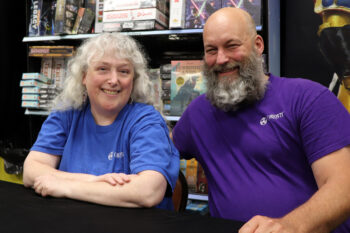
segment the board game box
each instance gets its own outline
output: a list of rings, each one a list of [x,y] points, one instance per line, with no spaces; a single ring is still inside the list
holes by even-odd
[[[250,13],[255,22],[256,26],[262,26],[262,15],[261,13],[262,9],[261,4],[261,0],[222,0],[222,7],[232,7],[241,8],[245,10]]]
[[[222,4],[221,5],[221,0],[187,0],[186,3],[185,24],[185,28],[193,28],[191,29],[199,28],[203,28],[204,25],[208,17],[217,10],[221,8]]]
[[[170,114],[174,116],[181,116],[184,111],[188,105],[192,100],[205,92],[206,88],[203,76],[201,71],[202,61],[200,60],[174,60],[170,62],[172,66],[171,77],[171,109]]]
[[[186,7],[185,0],[170,0],[170,4],[169,23],[169,28],[184,28],[185,26],[185,13]]]

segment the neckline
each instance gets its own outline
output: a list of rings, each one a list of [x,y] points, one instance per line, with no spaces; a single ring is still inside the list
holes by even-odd
[[[87,110],[87,114],[92,125],[96,130],[98,132],[107,132],[116,127],[120,121],[121,121],[123,116],[125,112],[129,108],[129,104],[126,104],[119,113],[116,118],[111,124],[107,125],[99,125],[96,123],[91,111],[91,106],[89,103]]]

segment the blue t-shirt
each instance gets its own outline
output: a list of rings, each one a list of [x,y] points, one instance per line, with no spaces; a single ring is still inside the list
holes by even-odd
[[[178,176],[179,166],[179,157],[178,152],[169,137],[168,129],[164,120],[159,113],[152,106],[139,103],[133,103],[125,106],[111,125],[105,126],[100,126],[95,123],[89,103],[81,110],[77,110],[59,111],[51,113],[43,124],[37,139],[31,150],[38,151],[54,155],[62,156],[59,166],[59,170],[75,173],[84,173],[98,175],[109,173],[116,173],[135,174],[145,170],[154,170],[163,174],[171,188],[174,188]],[[158,207],[165,208],[171,208],[171,198],[165,198]]]
[[[293,79],[277,77],[270,75],[266,93],[263,99],[248,107],[234,112],[225,112],[211,105],[205,95],[201,95],[190,104],[173,130],[173,140],[181,155],[186,158],[195,157],[202,165],[208,180],[209,195],[209,206],[212,216],[247,221],[256,214],[274,217],[281,217],[306,201],[316,192],[318,188],[310,165],[319,158],[350,144],[350,119],[349,114],[333,93],[319,84],[303,79]]]

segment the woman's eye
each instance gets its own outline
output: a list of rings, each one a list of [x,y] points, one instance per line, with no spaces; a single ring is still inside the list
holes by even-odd
[[[128,70],[121,70],[120,72],[123,74],[129,74],[131,72]]]
[[[107,67],[103,66],[99,67],[98,67],[95,69],[99,72],[105,72],[109,69]]]

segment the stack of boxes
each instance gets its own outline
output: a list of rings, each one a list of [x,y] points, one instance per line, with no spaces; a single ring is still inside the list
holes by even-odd
[[[168,28],[168,22],[169,2],[165,0],[105,0],[103,7],[103,31],[107,31],[150,30],[164,29]]]
[[[160,111],[161,113],[163,110],[163,104],[161,98],[161,83],[160,74],[160,70],[159,68],[149,69],[149,75],[152,87],[152,89],[153,93],[151,95],[154,103],[154,107]]]
[[[74,46],[29,46],[29,56],[41,58],[41,65],[40,72],[36,73],[23,73],[20,85],[22,88],[22,107],[36,109],[48,109],[50,106],[52,101],[59,91],[62,89],[66,73],[67,61],[68,57],[71,57],[74,53]]]
[[[49,90],[49,86],[51,83],[51,79],[44,75],[40,73],[23,73],[22,75],[22,79],[20,82],[20,87],[22,87],[22,102],[21,106],[25,108],[46,108],[49,106],[46,104],[41,104],[40,101],[41,100],[49,98],[48,94],[44,95],[43,94],[43,93],[47,93],[48,88]]]
[[[171,105],[170,99],[171,89],[171,64],[165,64],[160,67],[160,76],[162,85],[161,86],[162,88],[161,93],[161,97],[163,105],[163,114],[166,115],[170,115]]]

